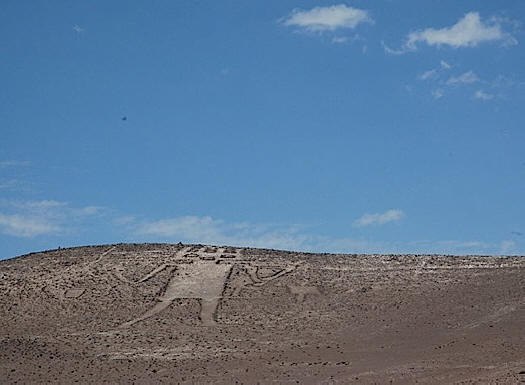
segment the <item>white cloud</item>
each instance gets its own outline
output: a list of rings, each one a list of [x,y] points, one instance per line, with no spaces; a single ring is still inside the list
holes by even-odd
[[[514,251],[516,246],[516,242],[512,240],[505,240],[501,242],[501,253],[504,254],[509,254],[513,252]]]
[[[494,95],[492,94],[487,93],[482,90],[479,90],[475,92],[474,97],[477,99],[481,100],[486,101],[490,100],[494,98]]]
[[[30,166],[31,164],[31,162],[27,161],[7,160],[3,161],[0,161],[0,168],[13,167],[21,167]]]
[[[96,206],[85,206],[85,207],[74,209],[72,209],[72,213],[79,216],[87,215],[88,216],[98,214],[105,210],[105,208],[104,207]]]
[[[132,224],[134,221],[135,223],[136,217],[133,215],[125,215],[123,216],[119,216],[113,219],[113,222],[118,225],[120,226]]]
[[[453,75],[447,75],[447,79],[444,74],[456,71],[451,71],[452,65],[442,60],[439,66],[420,73],[417,77],[420,80],[425,81],[431,88],[429,89],[434,99],[440,99],[447,93],[451,92],[461,87],[467,87],[472,93],[472,99],[487,101],[502,98],[506,89],[519,86],[516,81],[502,75],[498,75],[494,80],[488,80],[481,78],[472,70],[461,73],[457,73]],[[477,90],[473,87],[476,86]],[[484,89],[479,88],[484,87]]]
[[[167,239],[182,240],[186,242],[194,242],[212,244],[218,244],[239,245],[255,247],[299,249],[304,248],[309,237],[298,232],[299,228],[295,226],[259,225],[244,223],[230,223],[209,217],[184,216],[144,223],[137,229],[137,234]]]
[[[451,76],[446,80],[443,79],[443,72],[448,71],[451,67],[448,63],[441,61],[441,67],[429,70],[424,72],[418,76],[418,80],[429,80],[438,88],[434,88],[431,92],[432,97],[435,99],[441,99],[445,94],[445,90],[450,91],[459,86],[467,86],[479,83],[489,86],[495,87],[494,82],[489,82],[479,78],[478,75],[471,70],[455,76]],[[473,93],[473,98],[476,99],[486,101],[494,99],[496,95],[481,89],[479,89]]]
[[[455,24],[451,26],[438,29],[430,28],[409,33],[406,41],[402,48],[398,50],[392,49],[383,44],[385,52],[392,54],[402,54],[409,51],[415,51],[420,43],[425,43],[430,46],[448,46],[453,48],[468,47],[475,47],[482,43],[499,41],[507,45],[513,45],[517,44],[517,40],[510,34],[503,30],[502,25],[505,20],[496,18],[492,18],[487,22],[482,21],[478,12],[469,12]]]
[[[463,255],[468,254],[489,254],[494,248],[493,244],[472,240],[426,240],[422,241],[410,242],[412,252],[421,253],[453,254],[459,254]]]
[[[144,224],[139,232],[145,235],[152,235],[166,237],[180,237],[186,239],[204,238],[205,239],[216,238],[222,233],[219,231],[222,221],[215,220],[210,217],[185,216],[172,219],[166,219]]]
[[[448,45],[454,48],[463,47],[473,47],[483,42],[514,39],[503,31],[499,22],[495,21],[491,24],[482,23],[479,13],[475,12],[469,12],[453,26],[439,29],[429,28],[422,31],[413,32],[409,34],[406,46],[411,49],[415,49],[418,42],[424,42],[429,45],[434,46]]]
[[[440,63],[441,68],[445,70],[447,70],[451,68],[451,65],[445,61],[443,60],[441,60]]]
[[[439,77],[440,77],[441,73],[450,69],[451,67],[452,66],[443,60],[441,60],[440,63],[439,67],[428,70],[422,73],[418,78],[421,80],[435,79]]]
[[[4,212],[0,213],[0,232],[8,235],[22,237],[30,237],[47,234],[57,234],[70,231],[74,228],[74,226],[85,221],[87,217],[91,217],[102,212],[104,208],[96,206],[72,207],[67,203],[54,200],[26,201],[18,201],[0,200],[0,206]]]
[[[405,49],[395,49],[388,47],[384,41],[381,41],[381,44],[385,52],[385,53],[393,55],[401,55],[407,52],[407,50]]]
[[[136,227],[133,223],[128,229],[134,229],[133,239],[143,237],[145,241],[164,241],[239,246],[290,250],[308,252],[354,253],[421,253],[456,254],[460,255],[471,254],[495,254],[504,249],[508,253],[515,251],[517,245],[509,241],[490,243],[473,240],[431,240],[407,242],[377,242],[347,237],[337,237],[327,236],[311,233],[305,226],[297,225],[256,224],[244,222],[232,223],[206,216],[183,216],[154,221],[138,222]],[[383,213],[371,214],[366,214],[354,222],[354,226],[358,227],[383,224],[400,220],[405,216],[404,212],[398,209],[392,209]]]
[[[346,37],[333,37],[332,39],[332,43],[340,43],[338,44],[344,43],[348,41],[348,38]]]
[[[366,214],[354,222],[354,226],[358,227],[362,227],[372,225],[378,225],[385,224],[389,222],[398,221],[404,217],[404,211],[397,209],[391,209],[384,213]]]
[[[0,231],[5,234],[20,237],[31,237],[55,232],[60,229],[55,225],[51,223],[44,218],[25,216],[14,214],[16,215],[6,215],[0,214]]]
[[[18,180],[13,179],[11,180],[4,180],[0,181],[0,190],[4,189],[5,190],[14,190],[20,184]]]
[[[431,94],[434,99],[439,99],[443,97],[444,96],[444,92],[443,89],[438,88],[438,89],[433,90],[432,89]]]
[[[520,84],[514,80],[505,76],[501,74],[500,74],[491,82],[491,86],[495,88],[510,88],[516,86],[523,86],[525,83]]]
[[[438,68],[431,69],[424,72],[419,76],[419,79],[422,80],[433,79],[439,77],[441,72],[449,70],[452,66],[450,64],[443,60],[441,60]]]
[[[15,201],[3,202],[11,206],[24,209],[33,210],[44,210],[58,207],[62,207],[67,205],[67,203],[53,200],[43,200],[39,201]]]
[[[74,25],[73,28],[74,31],[80,34],[81,33],[85,31],[86,30],[82,28],[78,25]]]
[[[51,200],[16,202],[15,206],[6,201],[0,201],[0,206],[16,209],[16,212],[0,213],[0,233],[18,237],[28,238],[37,236],[56,235],[64,236],[79,225],[96,225],[99,232],[101,225],[111,223],[114,231],[126,231],[133,239],[142,238],[146,241],[182,241],[186,243],[198,243],[293,250],[310,252],[365,253],[427,253],[431,252],[457,254],[487,253],[512,252],[517,246],[512,240],[491,244],[475,241],[455,241],[377,242],[343,236],[339,237],[325,236],[313,233],[304,225],[255,224],[246,222],[229,222],[207,216],[185,216],[151,221],[145,221],[133,216],[106,216],[112,212],[105,208],[103,221],[96,222],[92,215],[99,213],[99,209],[90,209],[97,206],[87,206],[73,209],[67,203]],[[401,210],[394,209],[381,213],[364,215],[353,224],[357,227],[383,224],[400,220],[406,215]]]
[[[159,241],[224,245],[279,249],[308,252],[357,253],[376,253],[380,254],[393,253],[403,254],[410,253],[430,253],[463,255],[468,254],[498,254],[504,246],[510,252],[516,249],[517,245],[509,242],[488,243],[475,240],[428,240],[400,242],[377,242],[347,237],[337,237],[327,236],[311,233],[305,226],[293,225],[256,224],[244,222],[232,223],[206,216],[184,216],[153,221],[136,222],[127,228],[133,231],[133,239],[141,238],[145,241]],[[355,222],[355,226],[382,224],[399,220],[406,215],[401,211],[392,209],[380,214],[366,214]]]
[[[327,31],[333,31],[339,29],[353,29],[362,23],[372,23],[373,21],[366,10],[349,7],[343,4],[324,7],[316,7],[309,10],[303,10],[295,9],[292,13],[283,23],[288,26],[295,26],[310,31],[318,32]]]
[[[419,77],[420,80],[425,80],[436,77],[437,75],[437,70],[433,69],[432,70],[428,70],[422,73]]]
[[[436,242],[436,246],[441,247],[446,247],[456,249],[462,249],[479,248],[484,249],[488,247],[488,245],[482,242],[476,241],[463,241],[451,240],[449,241],[442,241]]]
[[[10,191],[23,192],[34,192],[32,188],[32,183],[31,183],[17,179],[0,179],[0,190]],[[0,200],[0,204],[2,202],[1,198]]]
[[[229,224],[223,221],[209,217],[186,216],[145,223],[138,228],[137,234],[168,239],[181,240],[185,242],[194,242],[210,244],[223,244],[270,248],[303,249],[307,246],[308,236],[300,234],[296,226],[281,226],[257,225],[246,223],[235,223]]]
[[[480,81],[479,77],[472,71],[468,71],[456,77],[450,77],[445,84],[450,85],[469,84],[474,83]]]
[[[179,241],[187,243],[197,243],[221,245],[230,245],[315,252],[369,252],[392,251],[388,246],[361,240],[346,237],[338,238],[309,234],[304,231],[304,226],[292,225],[287,225],[240,223],[230,223],[209,217],[184,216],[154,221],[146,222],[138,226],[135,230],[135,236],[144,236],[148,239]]]

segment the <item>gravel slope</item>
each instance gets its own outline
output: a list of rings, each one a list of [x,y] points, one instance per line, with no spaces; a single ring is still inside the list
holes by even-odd
[[[0,262],[0,383],[121,383],[272,384],[421,383],[426,384],[525,383],[525,257],[470,257],[411,255],[354,255],[308,254],[270,250],[192,245],[144,244],[120,244],[66,249],[32,254]]]

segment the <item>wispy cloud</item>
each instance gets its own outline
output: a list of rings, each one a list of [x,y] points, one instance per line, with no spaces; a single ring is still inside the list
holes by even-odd
[[[141,234],[168,237],[179,236],[183,238],[189,238],[202,237],[206,239],[217,237],[217,235],[221,234],[220,228],[223,222],[209,217],[185,216],[171,219],[165,219],[144,224],[139,231]]]
[[[0,200],[0,206],[3,210],[0,213],[0,232],[8,235],[20,237],[32,237],[42,235],[57,234],[70,231],[74,224],[87,218],[103,212],[104,208],[96,206],[72,207],[67,203],[54,200],[26,201],[18,201]]]
[[[117,216],[117,217],[113,219],[113,223],[119,226],[127,225],[131,224],[136,221],[136,217],[133,215],[124,215],[122,216]]]
[[[443,60],[441,60],[440,63],[440,67],[443,69],[447,70],[452,68],[452,66],[450,64]]]
[[[508,77],[501,74],[499,74],[495,79],[490,82],[490,86],[494,88],[510,88],[518,86],[518,88],[521,84],[521,86],[525,85],[525,82],[520,82]]]
[[[510,254],[514,252],[515,251],[516,243],[515,241],[511,240],[505,240],[501,242],[501,253],[504,254]]]
[[[62,207],[67,206],[67,203],[53,200],[41,200],[39,201],[3,201],[3,204],[22,209],[31,210],[45,210],[53,208]]]
[[[479,77],[472,71],[468,71],[458,76],[449,78],[446,83],[448,85],[471,84],[480,81]]]
[[[245,245],[254,247],[302,249],[308,242],[309,236],[299,233],[299,226],[261,225],[246,223],[227,223],[223,220],[215,219],[211,217],[184,216],[143,223],[136,231],[137,235],[159,237],[166,239],[176,239],[188,242],[197,242],[215,244]]]
[[[97,206],[84,206],[86,207],[76,208],[72,208],[71,211],[74,215],[79,216],[90,216],[98,214],[102,212],[106,209],[105,207]]]
[[[437,75],[437,70],[433,69],[432,70],[428,70],[422,73],[419,77],[420,80],[425,80],[436,77]]]
[[[409,248],[418,253],[452,254],[489,254],[495,251],[496,245],[475,240],[423,240],[419,241],[409,242]]]
[[[11,180],[1,180],[0,183],[0,190],[14,190],[18,187],[20,183],[18,180],[14,179],[9,179]]]
[[[46,218],[22,215],[14,214],[16,215],[6,215],[0,214],[0,231],[5,234],[20,237],[32,237],[45,234],[53,233],[59,230],[59,227],[51,223]]]
[[[488,247],[489,247],[486,243],[478,241],[464,241],[450,240],[446,240],[448,241],[443,241],[435,242],[435,245],[439,247],[452,248],[457,250],[460,249],[464,249],[477,248],[484,249]]]
[[[372,225],[379,225],[401,220],[404,216],[404,211],[397,209],[392,209],[383,213],[367,214],[364,215],[353,223],[355,227],[362,227]]]
[[[506,45],[512,45],[517,44],[517,40],[509,33],[503,30],[503,25],[504,20],[499,18],[491,18],[487,21],[483,22],[478,12],[469,12],[452,26],[437,29],[433,28],[428,28],[409,33],[405,43],[400,49],[392,49],[383,44],[385,51],[390,54],[402,54],[411,51],[415,51],[421,43],[431,46],[448,46],[453,48],[468,47],[475,47],[482,43],[499,41]]]
[[[392,246],[348,237],[337,238],[313,234],[309,233],[303,225],[255,224],[246,222],[232,223],[210,217],[184,216],[153,221],[147,221],[139,224],[135,228],[134,233],[135,237],[144,237],[148,239],[162,240],[224,245],[230,245],[291,250],[313,252],[352,252],[359,253],[392,251]]]
[[[120,216],[108,209],[102,209],[95,206],[71,207],[68,203],[52,200],[19,202],[0,201],[0,233],[11,236],[25,238],[41,236],[65,236],[72,231],[86,231],[89,226],[95,226],[100,232],[100,226],[109,225],[106,231],[124,234],[132,240],[195,243],[281,249],[310,252],[363,253],[438,253],[461,254],[499,253],[505,250],[509,253],[517,249],[517,244],[510,241],[487,243],[476,241],[402,241],[377,241],[361,239],[350,236],[331,236],[318,234],[309,226],[294,224],[262,224],[246,222],[231,222],[206,216],[186,216],[149,220],[134,216]],[[394,209],[381,213],[364,215],[353,224],[358,227],[383,224],[398,221],[406,215],[400,209]]]
[[[443,60],[441,60],[440,63],[439,67],[428,70],[424,72],[420,75],[417,77],[421,80],[435,79],[439,77],[443,72],[448,70],[452,68],[450,64]]]
[[[439,88],[431,91],[431,94],[434,99],[439,99],[443,97],[444,95],[444,90],[440,88]]]
[[[3,160],[5,161],[0,161],[0,168],[15,167],[26,167],[31,165],[31,162],[29,161],[8,160]]]
[[[513,88],[516,89],[525,83],[509,77],[499,74],[492,80],[481,77],[473,70],[463,71],[441,59],[439,65],[422,72],[417,75],[417,79],[425,82],[420,84],[424,87],[426,83],[429,87],[428,91],[434,99],[439,99],[450,93],[460,89],[466,89],[473,99],[484,101],[493,100],[503,100],[505,92]]]
[[[315,32],[332,31],[339,29],[353,29],[362,23],[374,23],[368,12],[368,11],[347,6],[342,4],[324,7],[316,7],[309,10],[305,10],[295,9],[288,18],[283,21],[283,25],[297,27],[309,31]]]
[[[343,36],[344,37],[337,36],[332,38],[332,43],[340,44],[345,43],[348,41],[348,38]]]
[[[80,27],[79,25],[75,25],[74,24],[73,29],[75,32],[80,34],[81,33],[85,32],[85,29]]]
[[[141,221],[134,218],[125,221],[133,239],[141,239],[145,241],[153,241],[195,243],[280,249],[311,252],[360,253],[404,253],[471,254],[489,254],[499,253],[503,244],[499,242],[488,243],[475,240],[433,240],[394,242],[372,241],[350,237],[341,237],[325,236],[313,233],[311,228],[301,225],[256,224],[245,222],[233,223],[207,216],[182,216],[152,221]],[[380,214],[366,214],[355,222],[355,226],[379,225],[400,220],[406,215],[400,210],[393,209]]]
[[[477,83],[485,84],[486,85],[491,83],[479,78],[475,72],[471,70],[448,77],[448,79],[444,77],[445,71],[449,72],[452,67],[451,65],[441,60],[440,67],[425,71],[418,76],[419,80],[427,81],[432,85],[433,89],[429,91],[434,99],[440,99],[445,95],[445,91],[465,86],[471,86]],[[494,98],[493,94],[481,90],[479,90],[474,93],[474,99],[489,100]]]
[[[486,101],[490,100],[494,98],[494,95],[483,91],[484,90],[477,90],[474,95],[474,98],[477,99],[481,100]]]

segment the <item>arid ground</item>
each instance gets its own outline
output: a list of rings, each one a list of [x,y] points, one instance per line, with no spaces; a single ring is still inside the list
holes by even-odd
[[[0,383],[80,383],[297,384],[389,384],[471,384],[485,383],[512,384],[525,383],[525,257],[468,257],[425,255],[354,255],[310,254],[246,248],[156,244],[120,244],[64,249],[32,254],[0,262]]]

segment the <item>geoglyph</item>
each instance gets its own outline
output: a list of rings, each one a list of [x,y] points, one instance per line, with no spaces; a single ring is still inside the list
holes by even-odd
[[[238,266],[245,274],[245,279],[239,283],[238,279],[234,284],[233,296],[238,296],[243,289],[260,287],[278,278],[295,270],[296,266],[273,266],[259,265],[253,262],[243,261],[237,251],[218,248],[202,247],[200,248],[193,246],[181,250],[174,257],[172,263],[161,265],[137,282],[142,284],[167,268],[171,269],[171,276],[165,290],[157,299],[157,303],[140,316],[121,325],[120,328],[126,328],[151,317],[161,312],[171,305],[177,299],[200,299],[200,319],[203,326],[212,326],[216,324],[216,313],[228,282],[233,267]],[[259,274],[259,269],[270,271],[269,275],[265,274]]]

